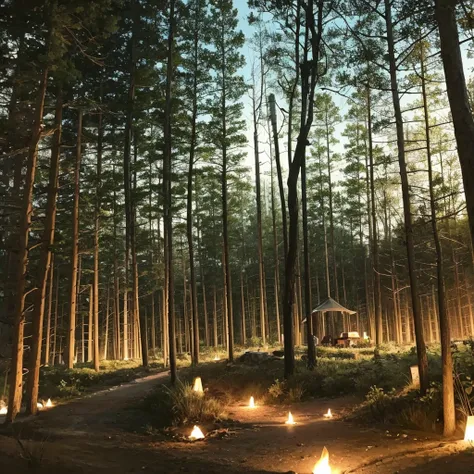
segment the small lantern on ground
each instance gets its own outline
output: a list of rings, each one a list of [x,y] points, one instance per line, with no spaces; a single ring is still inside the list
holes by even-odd
[[[204,393],[203,390],[202,382],[200,377],[196,377],[194,381],[194,383],[193,390],[199,394],[203,394]]]
[[[205,437],[205,436],[199,427],[195,425],[189,437],[189,438],[191,441],[195,441],[200,439],[204,439]]]
[[[326,447],[324,447],[321,456],[320,460],[315,465],[313,470],[313,474],[331,474],[332,470],[329,464],[329,453]]]

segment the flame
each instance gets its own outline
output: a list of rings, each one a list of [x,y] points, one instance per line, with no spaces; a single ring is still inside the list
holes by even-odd
[[[43,404],[39,402],[37,402],[37,407],[38,409],[42,409],[43,408]]]
[[[215,361],[219,361],[220,359],[221,358],[217,355],[216,355],[213,360]]]
[[[198,393],[202,394],[203,393],[203,389],[202,382],[200,377],[196,377],[194,381],[194,383],[193,390]]]
[[[249,402],[249,408],[254,408],[256,407],[255,403],[254,398],[255,397],[251,396]]]
[[[328,408],[328,412],[325,414],[324,415],[325,418],[332,418],[333,416],[330,408],[329,410]]]
[[[473,442],[474,442],[474,416],[468,416],[466,423],[465,434],[464,441]]]
[[[297,423],[294,420],[293,416],[291,412],[289,412],[288,415],[288,420],[284,423],[288,425],[293,425]]]
[[[329,464],[329,453],[326,447],[324,447],[321,456],[320,460],[316,463],[313,470],[313,474],[331,474],[332,470]]]
[[[48,398],[48,399],[45,406],[48,407],[53,407],[53,404],[50,398]]]
[[[193,440],[204,439],[205,437],[205,436],[199,427],[195,425],[189,437],[189,439],[195,441]]]
[[[8,410],[7,411],[7,407],[6,406],[2,406],[0,409],[0,415],[6,415]]]

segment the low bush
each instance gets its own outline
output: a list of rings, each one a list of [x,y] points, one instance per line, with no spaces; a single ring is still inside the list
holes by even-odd
[[[364,403],[357,408],[349,418],[353,420],[365,423],[373,423],[390,425],[394,425],[405,428],[433,432],[438,432],[440,429],[440,421],[442,414],[442,406],[441,393],[438,385],[433,383],[426,396],[420,398],[417,391],[406,391],[398,392],[393,390],[387,393],[383,389],[376,386],[371,387],[368,392]]]
[[[161,386],[143,401],[142,407],[150,416],[150,423],[153,427],[158,428],[199,423],[214,422],[222,420],[226,418],[226,414],[222,403],[217,399],[205,393],[201,394],[194,391],[191,384],[178,382],[175,387]]]

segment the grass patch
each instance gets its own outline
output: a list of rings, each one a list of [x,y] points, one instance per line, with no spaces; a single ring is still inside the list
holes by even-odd
[[[425,397],[419,397],[417,390],[404,390],[400,392],[394,391],[387,393],[381,388],[374,386],[370,388],[365,401],[361,406],[357,408],[349,418],[355,421],[366,423],[374,423],[388,425],[394,425],[405,428],[431,432],[441,432],[442,404],[441,393],[438,385],[433,384]]]
[[[221,401],[209,395],[208,393],[200,394],[194,391],[192,385],[188,383],[178,382],[175,387],[169,387],[165,385],[160,386],[142,402],[141,408],[149,414],[149,424],[154,428],[161,428],[199,423],[212,423],[224,420],[227,418],[224,407]]]
[[[86,393],[97,391],[105,387],[122,384],[144,376],[164,370],[162,364],[156,363],[152,363],[147,369],[141,365],[141,361],[135,360],[127,361],[102,361],[99,373],[86,365],[80,365],[72,369],[68,369],[63,366],[42,367],[40,377],[39,397],[45,399],[49,398],[56,399],[76,397]]]

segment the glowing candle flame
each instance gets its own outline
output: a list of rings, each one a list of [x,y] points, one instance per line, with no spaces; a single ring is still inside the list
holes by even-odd
[[[189,437],[190,440],[195,441],[193,440],[204,439],[205,437],[205,436],[199,427],[195,425]]]
[[[45,406],[48,407],[53,407],[53,404],[50,398],[48,398],[48,399]]]
[[[255,397],[251,396],[249,402],[249,408],[254,408],[256,407],[255,403],[254,398]]]
[[[194,383],[193,390],[198,393],[202,394],[203,393],[203,389],[202,382],[200,377],[196,377],[194,381]]]
[[[329,410],[328,408],[328,412],[325,414],[324,415],[325,418],[332,418],[333,416],[330,408]]]
[[[297,423],[294,420],[293,416],[291,412],[289,412],[288,415],[288,420],[284,423],[288,425],[293,425]]]
[[[473,442],[474,442],[474,416],[468,416],[466,423],[465,434],[464,441]]]
[[[313,474],[331,474],[332,470],[329,464],[329,454],[328,450],[324,446],[320,460],[315,465],[313,470]]]
[[[0,415],[6,415],[7,413],[7,408],[8,407],[4,406],[0,408]]]

